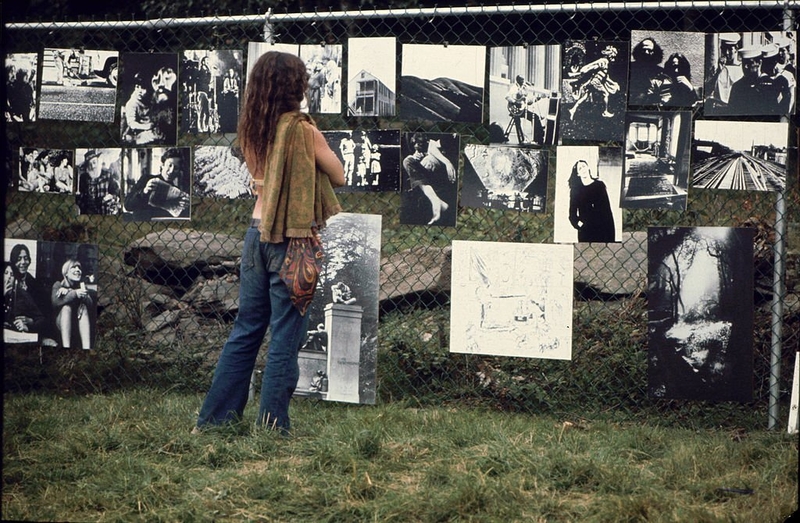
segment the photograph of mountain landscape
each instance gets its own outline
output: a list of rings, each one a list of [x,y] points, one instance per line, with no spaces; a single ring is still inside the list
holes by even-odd
[[[410,44],[404,44],[402,48],[402,60],[401,81],[399,89],[399,114],[404,120],[443,121],[451,121],[469,123],[482,123],[485,68],[485,46]]]

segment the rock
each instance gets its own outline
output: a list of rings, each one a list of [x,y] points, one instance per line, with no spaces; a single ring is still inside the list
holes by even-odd
[[[166,311],[154,317],[145,324],[144,327],[145,331],[150,332],[155,332],[177,323],[180,317],[181,313],[179,310],[169,310],[171,311]]]
[[[201,276],[183,297],[182,301],[189,305],[197,313],[205,316],[220,317],[227,317],[235,315],[238,310],[238,302],[239,280],[234,274],[224,278],[206,279]]]
[[[35,240],[39,239],[39,234],[31,223],[23,219],[18,219],[13,222],[6,224],[4,238],[9,239],[24,239]]]
[[[647,280],[647,232],[625,232],[620,243],[575,243],[573,272],[576,289],[584,296],[591,299],[604,298],[615,296],[629,296],[646,290]]]
[[[410,249],[402,251],[381,260],[379,301],[395,299],[410,294],[435,293],[449,292],[451,281],[451,247],[417,246]]]
[[[169,229],[151,233],[144,237],[131,243],[124,252],[123,257],[126,264],[134,267],[137,273],[154,283],[172,286],[180,293],[191,287],[195,279],[202,274],[215,275],[231,269],[235,271],[241,256],[243,241],[224,234],[177,229]]]

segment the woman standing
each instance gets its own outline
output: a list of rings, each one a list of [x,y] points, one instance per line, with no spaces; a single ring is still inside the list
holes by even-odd
[[[599,180],[599,176],[593,175],[589,166],[585,160],[578,160],[574,165],[569,179],[570,193],[569,216],[570,223],[578,232],[578,242],[615,242],[615,232],[614,221],[605,184]]]
[[[299,111],[307,92],[309,79],[303,60],[291,54],[269,51],[255,62],[246,87],[244,105],[238,128],[239,144],[258,192],[251,223],[245,237],[240,270],[239,310],[233,328],[220,356],[211,386],[200,411],[194,434],[206,427],[227,423],[241,418],[247,401],[251,376],[258,352],[268,328],[271,332],[266,366],[263,376],[257,424],[289,434],[290,425],[288,406],[299,377],[298,352],[306,337],[308,318],[306,312],[316,281],[292,280],[291,275],[299,260],[311,261],[303,268],[314,270],[316,263],[300,255],[300,251],[314,252],[318,227],[323,227],[327,219],[341,210],[332,187],[345,185],[343,166],[309,116]]]

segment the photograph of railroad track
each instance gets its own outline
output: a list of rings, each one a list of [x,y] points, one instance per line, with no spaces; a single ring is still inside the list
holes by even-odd
[[[788,123],[755,122],[707,121],[696,120],[692,149],[692,188],[762,191],[783,191],[786,183],[787,168]]]

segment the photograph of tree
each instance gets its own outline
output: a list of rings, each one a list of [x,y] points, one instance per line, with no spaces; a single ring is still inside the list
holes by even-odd
[[[544,212],[546,204],[548,165],[548,151],[507,146],[490,146],[471,144],[464,147],[465,158],[461,196],[461,205],[465,207],[482,208],[491,208],[524,212]]]
[[[414,132],[401,134],[401,143],[402,170],[400,224],[423,225],[455,226],[458,195],[457,170],[459,164],[460,134]]]
[[[307,312],[309,332],[299,354],[300,376],[295,392],[296,396],[310,396],[332,401],[367,404],[374,404],[376,399],[379,272],[382,216],[378,215],[340,213],[331,218],[326,226],[320,231],[325,252],[324,260],[314,298]]]
[[[342,130],[338,131],[322,131],[329,145],[343,163],[346,185],[335,190],[339,192],[398,192],[400,187],[400,130]]]
[[[622,152],[621,148],[590,146],[558,146],[556,154],[557,160],[555,186],[554,217],[554,241],[558,243],[593,242],[620,242],[622,234],[622,213],[619,203],[622,173]]]
[[[397,39],[393,37],[371,37],[367,38],[349,38],[347,49],[348,56],[347,109],[347,116],[394,116],[396,112],[396,101]]]
[[[177,140],[178,106],[177,86],[178,53],[128,53],[120,56],[124,66],[120,74],[120,94],[122,101],[120,112],[120,122],[121,142],[126,145],[175,145]]]
[[[251,185],[251,177],[239,150],[231,146],[215,146],[194,146],[193,175],[193,192],[195,196],[201,197],[224,198],[234,199],[239,198],[255,198],[255,194]]]
[[[563,141],[621,141],[624,134],[624,120],[628,79],[628,42],[584,41],[569,40],[562,47],[561,102],[559,124],[559,132]]]
[[[514,145],[532,145],[549,146],[557,143],[557,123],[560,103],[561,45],[521,46],[493,47],[489,49],[489,103],[490,143]]]
[[[4,342],[10,344],[33,344],[50,347],[93,349],[96,333],[97,301],[97,272],[99,249],[98,245],[55,242],[38,242],[30,240],[4,239],[4,249],[6,253],[4,275]]]
[[[119,55],[118,51],[89,50],[82,48],[45,48],[42,60],[41,92],[38,119],[104,122],[114,122],[119,65]]]
[[[75,193],[74,184],[74,158],[75,154],[73,150],[36,148],[22,147],[19,152],[19,160],[18,191],[33,192],[71,194]]]
[[[450,331],[450,352],[461,353],[571,360],[573,281],[573,247],[569,245],[555,245],[454,240],[452,248],[452,277]]]
[[[235,133],[237,129],[242,85],[243,54],[241,50],[187,50],[183,52],[181,66],[181,112],[180,123],[182,134],[213,133]]]
[[[706,57],[707,83],[705,91],[704,116],[742,116],[749,115],[760,116],[793,114],[796,110],[796,57],[797,45],[795,32],[767,31],[768,32],[712,33],[706,35]]]
[[[325,45],[300,45],[300,56],[306,65],[309,76],[309,89],[308,112],[312,114],[317,113],[339,114],[341,110],[342,91],[342,62],[343,46],[339,44],[327,44]]]
[[[77,178],[76,201],[80,215],[118,215],[121,210],[121,199],[122,169],[121,157],[122,149],[118,148],[90,149],[84,149],[78,148],[75,152],[77,167]]]
[[[123,208],[123,221],[189,220],[191,208],[191,176],[190,147],[185,147],[157,148],[132,148],[123,150],[123,166],[125,193]]]
[[[693,108],[701,104],[703,97],[704,78],[705,34],[697,32],[631,30],[631,44],[630,79],[628,97],[629,106]]]
[[[622,208],[653,208],[677,210],[685,210],[687,203],[687,194],[690,166],[691,112],[685,111],[634,112],[630,111],[625,116],[626,131],[624,173],[624,179],[621,202]]]
[[[399,115],[405,120],[418,120],[431,122],[446,121],[469,123],[482,123],[485,65],[485,46],[455,45],[402,44],[402,61]]]
[[[789,129],[786,122],[743,122],[696,120],[695,125],[691,164],[693,188],[763,191],[783,191],[786,184]]]
[[[648,387],[650,395],[657,398],[747,402],[752,400],[753,375],[753,229],[716,227],[650,227],[648,231]]]
[[[35,53],[10,53],[5,56],[5,65],[7,78],[6,83],[6,95],[7,99],[5,113],[5,122],[27,122],[36,121],[36,98],[38,79],[37,72],[39,54]]]

